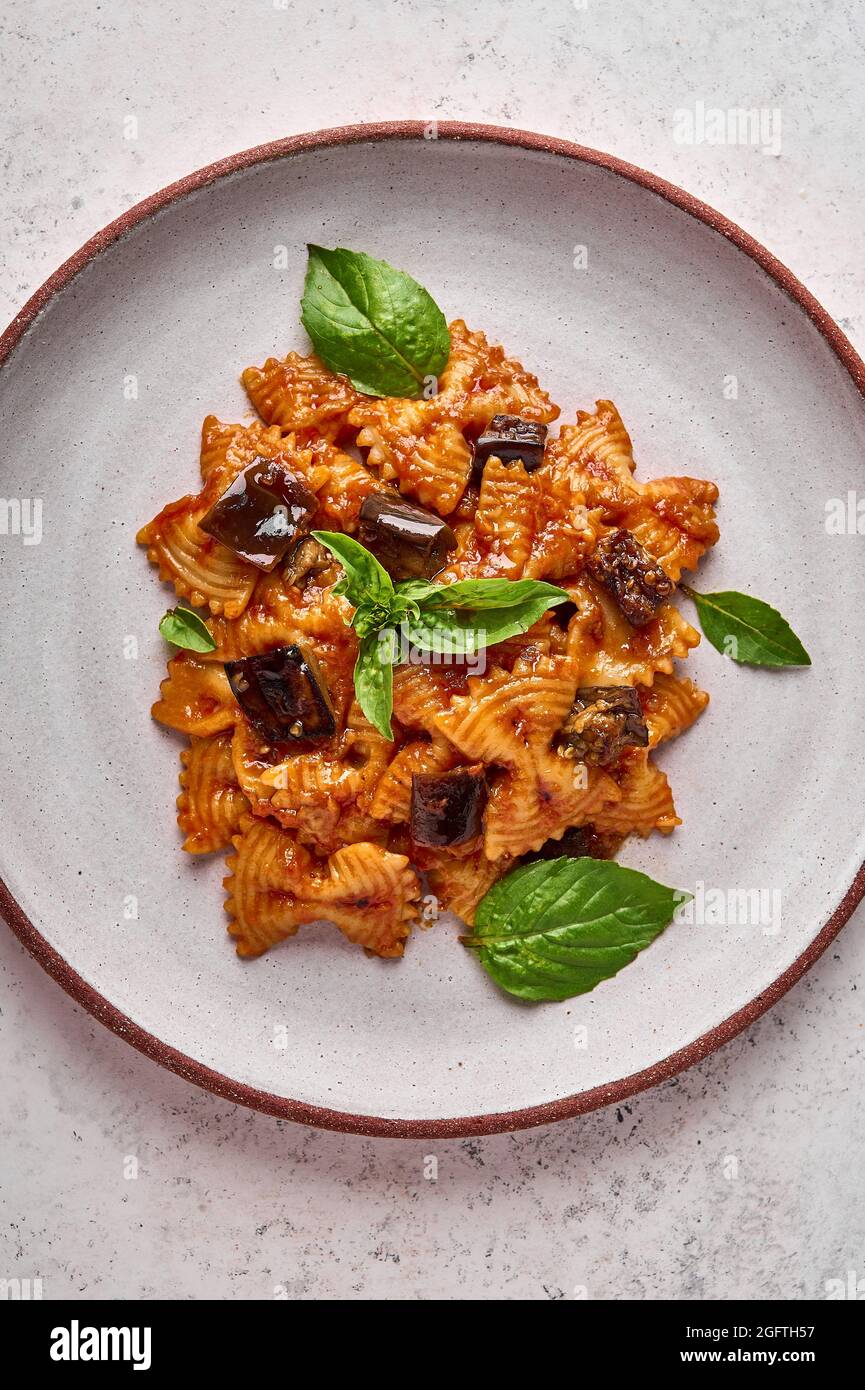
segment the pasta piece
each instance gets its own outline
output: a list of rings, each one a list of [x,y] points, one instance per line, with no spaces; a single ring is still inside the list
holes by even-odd
[[[623,754],[621,768],[616,774],[622,799],[604,806],[591,820],[597,833],[612,833],[624,835],[635,832],[646,838],[655,829],[666,835],[682,822],[677,815],[667,777],[651,760],[647,749],[634,749]]]
[[[233,766],[231,748],[232,740],[228,732],[207,738],[193,739],[189,748],[181,753],[182,769],[180,776],[181,793],[177,800],[179,826],[186,836],[182,847],[191,854],[206,854],[227,848],[249,809],[246,799],[238,785]]]
[[[552,748],[552,740],[572,707],[576,688],[576,664],[570,656],[516,662],[512,674],[500,669],[469,682],[470,694],[453,700],[449,711],[437,717],[436,726],[454,743],[466,759],[504,768],[490,791],[485,821],[484,852],[492,859],[523,854],[560,835],[570,826],[588,823],[605,801],[619,799],[618,787],[606,773],[560,757]]]
[[[392,853],[372,843],[356,843],[339,850],[328,859],[328,876],[317,885],[315,901],[322,916],[335,923],[350,940],[381,957],[397,957],[402,955],[411,924],[417,917],[421,885],[406,856]]]
[[[394,716],[404,728],[423,731],[433,736],[440,735],[436,717],[449,709],[452,695],[465,694],[468,688],[466,673],[458,665],[436,666],[407,664],[397,668],[394,673],[393,688]]]
[[[691,649],[700,642],[700,634],[690,626],[671,603],[664,604],[654,619],[638,630],[629,624],[610,595],[587,577],[578,584],[568,587],[568,591],[577,608],[568,628],[569,649],[579,666],[579,685],[651,685],[657,673],[672,674],[674,659],[686,657]]]
[[[326,863],[317,860],[291,835],[269,823],[249,819],[233,841],[235,852],[226,860],[230,872],[225,881],[230,934],[235,938],[239,956],[256,956],[296,932],[300,924],[325,919],[335,923],[350,940],[383,957],[401,957],[411,922],[416,918],[421,886],[406,857],[391,853],[378,845],[364,842],[353,844],[332,854]]]
[[[222,667],[204,662],[190,652],[181,651],[168,662],[168,675],[160,685],[161,699],[152,706],[152,716],[159,722],[182,733],[203,738],[231,729],[240,716],[240,711]]]
[[[623,512],[621,522],[660,563],[670,579],[678,583],[683,569],[694,570],[705,551],[716,543],[719,533],[714,517],[714,503],[718,497],[718,489],[714,483],[688,478],[671,477],[654,480],[640,485],[640,501]]]
[[[322,432],[322,427],[329,427],[337,436],[346,423],[349,411],[359,398],[347,378],[333,373],[314,355],[303,356],[291,351],[284,359],[268,358],[262,368],[250,367],[243,371],[241,379],[254,407],[268,425],[279,425],[293,430]]]
[[[441,583],[469,577],[543,578],[558,580],[579,573],[595,546],[603,528],[601,511],[589,512],[571,474],[561,469],[541,468],[530,473],[519,463],[506,464],[493,456],[485,465],[475,511],[470,524],[456,526],[457,546],[456,556],[438,578]]]
[[[232,753],[237,777],[255,815],[270,816],[321,853],[329,853],[356,838],[359,826],[365,830],[363,838],[384,837],[384,832],[371,817],[370,807],[379,781],[393,753],[393,746],[368,723],[356,703],[349,712],[344,730],[322,744],[284,756],[266,745],[244,719],[239,721],[234,734]]]
[[[492,787],[486,813],[484,849],[489,858],[515,857],[540,848],[549,840],[557,840],[571,827],[597,823],[598,814],[621,795],[616,782],[601,769],[574,763],[556,755],[539,757],[534,767],[518,767],[499,779]]]
[[[235,938],[237,954],[243,957],[257,956],[272,946],[296,933],[301,922],[307,920],[299,911],[294,889],[301,881],[310,856],[288,834],[269,822],[249,818],[232,840],[234,852],[225,859],[229,874],[223,881],[227,891],[226,910],[229,916],[229,934]]]
[[[649,748],[655,747],[663,741],[674,738],[691,726],[709,703],[709,696],[688,679],[661,674],[656,677],[652,686],[642,692],[641,700],[644,716],[649,732]]]
[[[382,736],[364,717],[356,703],[349,714],[345,729],[322,747],[308,752],[297,752],[265,771],[260,778],[264,784],[275,789],[272,805],[284,812],[291,811],[302,819],[305,807],[313,800],[340,805],[356,801],[363,811],[369,808],[379,781],[393,753],[393,744]]]
[[[476,851],[462,859],[440,853],[433,862],[424,865],[430,888],[438,900],[440,911],[450,911],[468,925],[474,925],[476,907],[481,899],[493,885],[511,866],[511,862],[503,858],[493,862],[481,851]]]
[[[314,520],[315,526],[321,529],[336,529],[351,533],[357,530],[361,505],[366,496],[381,490],[381,484],[359,460],[352,455],[333,446],[325,440],[319,439],[311,444],[311,466],[327,475],[314,489],[318,495],[319,509]]]
[[[602,515],[599,509],[590,512],[574,478],[543,466],[533,476],[537,491],[531,552],[524,566],[523,573],[525,577],[558,581],[581,571],[602,532]]]
[[[253,591],[258,573],[255,568],[201,530],[198,524],[219,494],[220,488],[208,484],[203,494],[184,497],[166,507],[149,523],[138,532],[137,543],[147,546],[147,559],[157,567],[161,581],[172,583],[179,598],[186,599],[195,607],[209,606],[212,613],[232,618],[242,613]]]
[[[456,423],[438,418],[439,408],[435,401],[421,402],[386,398],[365,402],[352,411],[351,422],[360,429],[357,439],[358,446],[368,450],[367,465],[377,469],[383,482],[396,481],[402,491],[415,496],[422,505],[435,508],[443,517],[453,511],[463,495],[471,473],[472,453]]]
[[[461,319],[450,324],[451,355],[438,383],[438,391],[422,402],[385,398],[374,400],[361,399],[349,416],[350,423],[359,429],[357,445],[368,450],[368,465],[377,469],[383,481],[396,481],[400,488],[445,517],[454,511],[463,496],[471,475],[472,451],[463,433],[469,427],[476,437],[498,413],[517,414],[542,424],[557,418],[558,411],[533,375],[505,355],[503,348],[489,344],[482,333],[472,333]]]
[[[630,438],[613,402],[599,400],[594,413],[578,412],[578,425],[563,427],[557,440],[551,441],[547,451],[552,471],[559,476],[569,473],[584,495],[587,507],[599,509],[607,523],[628,529],[661,564],[668,577],[677,582],[683,569],[694,569],[703,553],[717,541],[719,532],[714,519],[714,503],[719,495],[716,484],[686,477],[663,478],[638,484],[633,476],[635,466]]]
[[[558,417],[560,411],[540,387],[537,378],[514,359],[508,357],[501,346],[490,344],[483,333],[470,331],[464,321],[458,318],[450,324],[451,351],[449,360],[439,379],[437,400],[439,409],[460,422],[463,427],[470,424],[478,434],[488,426],[496,414],[517,415],[537,423],[550,423]]]
[[[530,555],[538,518],[538,485],[521,463],[505,464],[493,457],[484,467],[475,522],[475,532],[486,559],[484,572],[498,577],[520,578]]]
[[[617,409],[611,401],[599,400],[594,413],[577,411],[577,425],[563,425],[557,439],[551,440],[547,447],[546,455],[553,470],[575,480],[590,508],[600,508],[609,516],[615,515],[618,509],[627,505],[637,491],[633,476],[635,469],[631,440]]]
[[[205,482],[218,480],[218,493],[228,487],[235,477],[257,458],[274,458],[284,451],[285,444],[279,427],[267,428],[257,421],[246,424],[224,424],[213,415],[208,415],[203,422],[201,439],[200,470]]]

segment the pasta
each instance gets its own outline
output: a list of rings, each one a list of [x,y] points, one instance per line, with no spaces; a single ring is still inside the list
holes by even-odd
[[[214,649],[180,651],[171,658],[152,716],[189,740],[181,755],[178,821],[189,854],[227,853],[227,927],[240,956],[255,957],[310,924],[328,921],[371,956],[400,957],[430,891],[440,907],[471,923],[481,897],[509,869],[582,827],[589,843],[615,848],[629,835],[670,834],[680,822],[667,778],[655,760],[657,748],[693,725],[710,698],[675,668],[700,640],[668,594],[717,539],[715,484],[685,476],[638,480],[630,437],[613,402],[600,400],[540,446],[536,458],[479,457],[477,441],[500,415],[543,428],[560,415],[532,373],[459,319],[450,325],[451,354],[439,378],[418,400],[365,396],[316,358],[292,352],[246,369],[241,378],[259,419],[238,424],[206,416],[200,442],[200,489],[163,508],[137,535],[159,575],[186,604],[201,609]],[[307,534],[312,530],[358,532],[366,499],[395,491],[449,523],[452,546],[435,583],[491,578],[548,580],[566,590],[568,603],[548,611],[527,631],[494,644],[475,662],[408,652],[393,672],[393,739],[370,725],[356,698],[353,674],[359,644],[348,597],[336,592],[343,568]],[[209,532],[211,509],[259,463],[272,467],[306,498],[305,552],[292,546],[271,567],[253,562]],[[269,734],[239,694],[249,662],[300,652],[323,695],[315,738],[301,724],[294,743]],[[484,778],[483,817],[476,834],[438,846],[416,840],[413,805],[418,780],[462,771]],[[654,568],[660,591],[638,622],[602,566],[622,535]]]
[[[188,853],[205,854],[227,849],[247,812],[247,801],[238,784],[232,757],[232,737],[223,733],[207,738],[192,738],[189,749],[181,753],[182,770],[180,776],[181,793],[177,800],[179,828],[186,834],[183,847]]]

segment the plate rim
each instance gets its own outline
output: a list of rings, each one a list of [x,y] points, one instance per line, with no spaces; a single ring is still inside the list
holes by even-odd
[[[174,1048],[139,1026],[76,972],[38,930],[0,877],[0,915],[38,963],[89,1014],[152,1060],[190,1082],[223,1098],[269,1115],[318,1128],[383,1138],[455,1138],[516,1131],[575,1117],[627,1099],[681,1073],[728,1042],[768,1010],[805,974],[831,943],[865,895],[865,865],[863,861],[839,905],[802,953],[762,992],[722,1022],[652,1066],[610,1082],[555,1100],[515,1110],[441,1119],[397,1119],[335,1110],[283,1097],[230,1078]],[[292,135],[246,149],[198,169],[140,201],[91,237],[34,292],[0,337],[0,369],[43,309],[99,254],[138,225],[189,194],[246,168],[313,150],[369,142],[440,139],[486,143],[540,152],[599,167],[651,191],[720,234],[755,261],[815,324],[865,399],[865,364],[835,321],[796,276],[762,244],[717,210],[659,176],[615,156],[567,140],[514,128],[460,121],[400,120],[342,126]]]

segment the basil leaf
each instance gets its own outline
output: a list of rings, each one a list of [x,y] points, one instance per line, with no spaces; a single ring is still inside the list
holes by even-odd
[[[360,644],[354,672],[355,691],[362,710],[371,724],[387,739],[393,740],[391,721],[393,706],[393,668],[395,639],[393,632],[375,632],[363,637]]]
[[[494,578],[488,579],[459,581],[448,585],[432,586],[433,592],[428,598],[419,600],[424,608],[438,608],[442,607],[479,610],[517,606],[528,600],[546,598],[545,609],[568,600],[569,596],[564,590],[547,582],[530,579],[514,580]]]
[[[801,642],[779,612],[763,601],[735,591],[725,591],[709,594],[699,593],[682,584],[681,589],[695,602],[702,630],[712,645],[723,654],[742,664],[776,667],[811,665],[811,661]]]
[[[396,584],[396,593],[399,598],[412,601],[417,604],[423,603],[433,598],[441,591],[442,587],[424,579],[417,578],[400,581]]]
[[[368,255],[343,248],[329,249],[309,244],[301,317],[319,355],[330,369],[348,376],[358,390],[372,396],[419,397],[428,377],[438,377],[450,355],[450,339],[445,317],[426,290],[408,275]]]
[[[326,531],[312,531],[312,537],[326,547],[340,563],[345,571],[344,576],[334,587],[334,592],[343,595],[357,608],[366,603],[383,605],[389,610],[395,591],[391,577],[371,552],[350,536]]]
[[[406,632],[410,642],[420,650],[450,655],[468,655],[525,632],[552,606],[566,599],[568,595],[545,584],[543,587],[563,596],[551,598],[544,593],[511,606],[479,609],[441,608],[421,604],[419,618],[406,618]]]
[[[163,637],[177,647],[203,653],[213,652],[217,645],[205,623],[195,612],[179,606],[167,612],[159,623],[159,631]]]
[[[691,896],[663,886],[643,874],[612,862],[583,857],[536,862],[512,871],[492,887],[478,904],[474,930],[463,942],[477,949],[481,965],[503,989],[528,1001],[561,1000],[585,993],[629,964],[670,922],[678,905]]]
[[[390,608],[386,605],[380,604],[371,604],[363,601],[356,608],[350,623],[360,638],[373,634],[393,621]],[[339,586],[334,586],[335,592]]]

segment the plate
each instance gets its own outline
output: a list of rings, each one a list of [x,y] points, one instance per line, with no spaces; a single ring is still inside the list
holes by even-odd
[[[2,498],[42,502],[42,539],[0,535],[6,709],[0,847],[4,915],[35,956],[82,1005],[157,1061],[230,1099],[306,1123],[383,1135],[457,1135],[522,1128],[618,1101],[684,1068],[731,1037],[787,990],[838,932],[865,889],[861,788],[865,774],[861,719],[865,586],[860,537],[827,531],[827,504],[856,492],[865,445],[865,369],[839,330],[792,275],[743,232],[681,191],[606,155],[528,133],[461,124],[366,126],[289,138],[202,170],[136,207],[81,249],[33,298],[2,339]],[[240,963],[225,936],[221,863],[184,857],[173,820],[178,740],[147,717],[166,659],[157,624],[168,602],[134,542],[135,528],[196,480],[200,420],[249,414],[237,377],[242,367],[305,345],[298,312],[307,241],[361,248],[419,276],[450,317],[463,316],[537,372],[567,419],[600,396],[615,399],[631,432],[642,477],[683,472],[719,482],[722,541],[700,572],[703,589],[745,589],[777,605],[813,657],[811,670],[779,673],[734,666],[704,642],[688,665],[713,702],[697,727],[662,754],[684,823],[673,836],[626,845],[621,861],[698,895],[692,922],[676,922],[622,974],[572,1002],[530,1007],[501,994],[461,949],[453,920],[415,935],[402,962],[370,961],[332,930],[312,926],[260,961]]]

